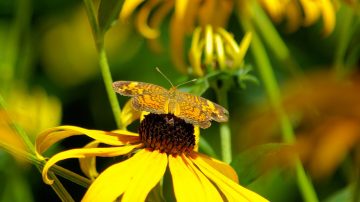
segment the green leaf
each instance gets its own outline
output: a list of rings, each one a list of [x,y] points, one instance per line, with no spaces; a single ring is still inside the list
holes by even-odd
[[[344,202],[351,201],[354,187],[350,185],[341,190],[337,192],[333,195],[329,197],[326,201],[327,202]]]
[[[117,21],[120,10],[123,4],[123,0],[101,0],[98,12],[98,25],[99,23],[100,32],[103,34],[110,28],[113,23]]]
[[[240,180],[241,184],[246,186],[255,180],[259,177],[264,174],[265,168],[264,170],[265,160],[276,157],[281,153],[279,152],[290,148],[290,144],[278,143],[270,143],[268,144],[260,145],[245,151],[234,157],[232,163],[231,161],[231,165],[237,173]]]

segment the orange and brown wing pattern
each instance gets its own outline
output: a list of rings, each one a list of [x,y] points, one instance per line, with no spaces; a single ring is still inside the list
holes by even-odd
[[[211,124],[210,120],[214,120],[220,122],[226,122],[228,119],[228,112],[225,108],[210,101],[206,99],[186,93],[178,92],[178,95],[176,96],[179,107],[180,108],[179,113],[177,116],[181,118],[190,123],[198,125],[202,128],[208,128]]]
[[[165,105],[168,98],[167,97],[168,91],[163,87],[152,84],[142,82],[130,81],[117,81],[113,83],[113,87],[115,91],[122,95],[131,96],[131,100],[133,108],[140,111],[147,111],[153,113],[162,114],[160,113],[165,113]]]

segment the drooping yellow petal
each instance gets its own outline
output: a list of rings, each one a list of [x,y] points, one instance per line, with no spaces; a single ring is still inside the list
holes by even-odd
[[[80,168],[85,175],[92,180],[94,180],[98,175],[98,173],[96,169],[96,158],[95,156],[91,156],[91,157],[80,158],[79,160]],[[100,143],[99,141],[93,141],[84,146],[84,148],[97,148]]]
[[[51,146],[57,142],[68,137],[78,135],[85,135],[90,137],[103,143],[116,146],[119,146],[133,142],[137,142],[138,138],[137,136],[121,135],[117,133],[97,130],[90,130],[79,127],[73,126],[61,126],[57,127],[51,128],[43,132],[37,137],[36,142],[36,153],[39,159],[43,158],[41,154],[45,151]],[[124,131],[125,134],[129,132]]]
[[[194,177],[196,177],[199,179],[205,193],[205,201],[223,201],[221,196],[219,192],[216,188],[196,166],[184,155],[181,156],[188,166],[190,170],[191,167],[191,171],[194,173]]]
[[[130,16],[136,8],[137,7],[145,0],[125,0],[125,1],[120,12],[120,19],[123,20],[124,20]]]
[[[145,3],[145,4],[140,10],[137,15],[136,20],[136,25],[140,33],[147,38],[152,39],[156,38],[160,35],[160,31],[156,29],[150,27],[148,23],[149,21],[149,16],[152,9],[160,2],[156,0],[150,0]]]
[[[137,145],[132,145],[130,146],[115,147],[101,148],[91,148],[73,149],[58,153],[49,159],[44,166],[42,173],[43,178],[44,182],[48,184],[52,184],[53,182],[54,181],[49,179],[47,173],[51,166],[60,161],[63,160],[71,158],[82,158],[94,156],[109,157],[117,156],[129,153],[130,152],[137,147],[139,146]]]
[[[321,13],[318,6],[316,2],[307,0],[300,0],[300,2],[302,6],[304,14],[304,18],[303,23],[304,26],[309,26],[315,23],[318,19]]]
[[[254,192],[243,187],[233,181],[214,168],[210,166],[201,158],[191,158],[192,162],[196,163],[195,164],[201,171],[205,175],[219,188],[229,201],[241,201],[260,202],[264,202],[269,201]]]
[[[160,180],[164,175],[168,163],[167,158],[167,154],[163,153],[159,153],[157,150],[153,151],[148,151],[144,150],[150,154],[149,158],[143,160],[140,165],[137,169],[136,173],[127,187],[122,198],[122,202],[145,201],[148,194],[151,190]]]
[[[182,73],[186,74],[187,72],[187,66],[184,60],[184,46],[183,48],[184,42],[185,32],[184,21],[180,19],[173,16],[170,23],[170,33],[171,39],[170,43],[171,49],[171,56],[174,64],[177,69]]]
[[[205,191],[202,186],[201,182],[196,176],[191,169],[186,164],[183,159],[179,156],[175,157],[169,154],[169,168],[171,173],[176,200],[180,202],[188,202],[192,201],[197,202],[202,201],[206,201],[206,195]]]
[[[113,165],[109,167],[101,173],[97,179],[93,182],[87,191],[82,201],[85,202],[112,202],[116,200],[119,196],[123,194],[132,179],[136,174],[138,168],[142,166],[143,160],[149,158],[151,153],[145,151],[145,150],[141,150],[132,157],[127,160]]]
[[[202,1],[199,8],[197,12],[198,12],[198,17],[199,23],[202,27],[203,26],[210,24],[212,25],[212,19],[214,18],[214,14],[216,9],[216,4],[215,0],[208,0],[206,1]]]
[[[321,7],[323,22],[323,27],[324,25],[323,32],[324,36],[328,36],[329,35],[333,32],[335,25],[336,18],[335,13],[335,9],[332,3],[328,0],[321,0]]]
[[[233,180],[234,182],[239,183],[238,175],[237,174],[233,168],[229,165],[223,162],[205,155],[200,153],[196,153],[196,157],[197,155],[199,159],[200,158],[212,167],[214,168],[227,177]]]

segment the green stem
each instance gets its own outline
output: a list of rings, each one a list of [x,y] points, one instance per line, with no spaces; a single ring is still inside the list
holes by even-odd
[[[222,160],[227,163],[229,163],[232,161],[231,132],[230,128],[228,123],[221,123],[220,126],[220,131],[221,151]],[[222,107],[228,108],[228,97],[227,93],[228,89],[227,81],[223,81],[224,86],[220,87],[216,86],[216,82],[213,86],[215,90],[218,102]]]
[[[19,58],[19,51],[21,40],[23,36],[23,31],[28,27],[30,23],[32,10],[31,5],[29,0],[17,0],[15,4],[16,5],[15,16],[14,20],[11,26],[7,35],[7,39],[5,42],[5,47],[1,47],[4,55],[4,60],[0,60],[0,67],[1,73],[0,78],[0,84],[2,88],[6,88],[8,85],[12,85],[10,81],[14,78],[14,75],[17,64],[16,64]]]
[[[303,74],[301,70],[298,65],[292,57],[288,48],[278,32],[269,18],[264,11],[259,5],[256,1],[252,1],[251,7],[252,11],[251,12],[255,14],[251,16],[255,26],[260,31],[258,32],[264,40],[264,41],[271,51],[279,61],[283,63],[282,67],[286,67],[287,70],[294,76],[299,76]]]
[[[95,9],[92,0],[84,0],[85,7],[87,12],[88,19],[92,29],[95,42],[96,46],[99,56],[99,63],[101,70],[102,75],[107,93],[115,120],[118,128],[122,129],[124,126],[120,118],[121,110],[120,106],[117,99],[115,91],[113,89],[112,85],[113,81],[111,75],[111,73],[104,45],[104,35],[105,34],[100,31],[99,26],[96,19]]]
[[[265,87],[272,106],[280,120],[281,127],[283,140],[286,143],[293,143],[295,139],[294,132],[290,121],[285,111],[282,106],[281,101],[281,97],[280,90],[278,85],[268,57],[264,47],[256,33],[250,22],[245,19],[241,18],[240,20],[245,30],[253,32],[253,38],[251,46],[251,51],[253,55],[261,77]],[[317,202],[318,200],[316,193],[310,179],[306,174],[301,162],[298,157],[296,157],[295,164],[295,168],[296,172],[297,182],[305,202]]]

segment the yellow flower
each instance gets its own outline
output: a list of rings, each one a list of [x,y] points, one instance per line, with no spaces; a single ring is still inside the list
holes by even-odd
[[[252,36],[250,32],[246,34],[240,44],[238,45],[233,36],[224,29],[220,27],[214,28],[208,24],[204,29],[200,27],[196,28],[193,33],[193,37],[191,46],[189,54],[189,60],[193,69],[193,73],[197,76],[204,76],[204,65],[212,70],[219,69],[223,70],[228,69],[237,69],[243,66],[243,59],[247,51],[251,41],[251,36]]]
[[[184,36],[193,32],[194,28],[198,25],[203,26],[203,27],[209,24],[215,27],[224,27],[226,24],[233,9],[234,0],[213,0],[205,1],[197,0],[193,1],[183,0],[170,0],[164,1],[150,0],[146,1],[140,0],[126,0],[120,13],[120,19],[124,21],[128,19],[134,12],[137,7],[141,7],[136,14],[135,21],[136,19],[136,27],[142,35],[149,39],[156,39],[160,34],[160,26],[168,14],[174,9],[174,14],[171,18],[170,30],[171,40],[171,53],[175,66],[178,67],[181,72],[187,73],[186,65],[183,59],[184,47]],[[150,40],[153,48],[158,49],[159,46],[155,40]]]
[[[315,24],[321,16],[323,23],[323,34],[327,35],[331,34],[335,26],[336,19],[335,6],[332,0],[259,0],[264,9],[265,9],[273,20],[278,23],[282,21],[285,18],[287,21],[286,25],[288,31],[292,32],[297,30],[301,26],[309,26]]]
[[[83,148],[73,149],[61,152],[51,157],[45,165],[42,174],[45,182],[51,184],[52,180],[48,178],[47,173],[50,167],[59,161],[70,158],[79,158],[82,168],[86,175],[95,179],[84,196],[83,201],[113,201],[120,197],[122,201],[144,201],[151,190],[159,183],[168,167],[170,171],[175,195],[177,201],[268,201],[255,193],[239,185],[236,173],[229,165],[199,153],[196,151],[199,129],[170,114],[149,114],[144,116],[139,127],[139,133],[133,133],[126,130],[118,130],[109,132],[85,129],[73,126],[62,126],[50,129],[39,135],[36,144],[36,151],[39,158],[44,158],[41,154],[47,150],[51,145],[65,138],[76,135],[86,135],[94,140]],[[112,157],[122,155],[133,155],[128,159],[110,166],[97,176],[97,172],[95,168],[95,156]],[[139,114],[123,114],[122,119],[129,125],[134,118],[139,118]],[[131,106],[127,104],[124,111],[133,112]],[[107,146],[99,147],[100,143]]]

